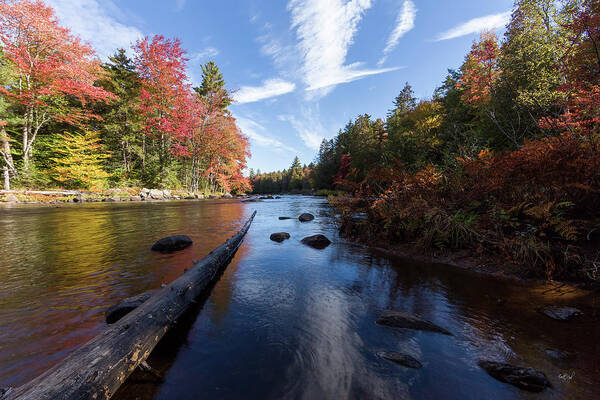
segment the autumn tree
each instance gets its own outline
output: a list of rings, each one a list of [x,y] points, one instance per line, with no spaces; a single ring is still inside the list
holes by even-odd
[[[496,35],[490,32],[485,32],[481,34],[479,41],[475,41],[462,66],[460,78],[457,83],[457,87],[462,88],[462,98],[465,102],[480,105],[489,103],[493,86],[496,82],[500,74],[500,70],[498,63],[500,53]]]
[[[71,134],[65,133],[59,136],[60,142],[55,151],[58,156],[51,159],[55,163],[50,172],[51,177],[65,187],[72,188],[101,188],[105,186],[106,180],[110,175],[103,169],[103,163],[109,156],[104,150],[100,140],[98,132],[87,131],[82,134]]]
[[[60,26],[52,9],[39,0],[0,0],[0,41],[7,59],[16,75],[16,80],[9,86],[0,86],[0,92],[18,107],[16,111],[22,116],[21,127],[21,145],[22,167],[25,172],[29,171],[34,151],[34,144],[41,129],[51,121],[56,121],[79,125],[95,116],[88,107],[90,103],[107,100],[113,96],[102,88],[93,84],[102,74],[102,68],[92,48],[70,33],[69,30]]]
[[[180,118],[183,114],[179,112],[187,106],[189,88],[187,83],[185,51],[181,47],[179,39],[168,39],[160,35],[155,35],[152,39],[146,37],[140,40],[134,45],[136,69],[141,80],[140,102],[138,110],[143,118],[143,126],[146,136],[143,145],[142,170],[151,174],[145,174],[156,178],[158,184],[164,184],[170,177],[168,168],[172,160],[170,156],[173,137],[181,134],[182,124]],[[147,161],[148,156],[153,149],[158,157],[158,166],[147,171],[150,166]]]

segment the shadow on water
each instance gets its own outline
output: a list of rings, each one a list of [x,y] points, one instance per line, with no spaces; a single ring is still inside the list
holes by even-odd
[[[332,212],[323,199],[288,195],[281,199],[254,203],[227,202],[142,204],[131,208],[80,208],[80,215],[48,216],[52,211],[17,210],[23,217],[35,220],[22,226],[10,225],[17,254],[7,253],[13,261],[0,266],[8,275],[0,284],[11,290],[1,295],[0,322],[12,321],[10,328],[0,324],[0,339],[12,339],[0,349],[0,385],[27,380],[102,328],[101,310],[119,299],[173,280],[192,262],[225,240],[255,208],[258,213],[240,249],[201,306],[196,307],[160,342],[148,362],[165,376],[160,382],[137,370],[118,393],[116,399],[239,399],[244,398],[353,399],[439,399],[579,399],[600,398],[595,382],[600,375],[599,308],[596,294],[553,285],[534,285],[492,278],[450,267],[415,262],[378,253],[338,238]],[[531,394],[492,379],[476,365],[481,357],[529,366],[545,372],[554,387],[540,394]],[[453,336],[387,328],[374,324],[378,316],[388,308],[412,312],[453,332]],[[190,233],[195,242],[194,250],[163,258],[146,250],[155,238],[173,233]],[[566,323],[550,320],[536,310],[546,304],[566,304],[580,308],[585,316]],[[378,358],[376,353],[385,349],[409,354],[424,364],[422,369],[407,369]],[[334,244],[321,251],[300,244],[301,238],[324,233]],[[59,241],[58,245],[35,247],[16,244],[29,234],[36,241]],[[312,212],[317,218],[306,224],[294,219],[279,221],[278,216],[296,217],[303,212]],[[292,237],[280,244],[269,240],[270,233],[288,231]],[[37,313],[49,313],[56,322],[45,328]],[[43,259],[50,260],[43,275],[31,270]],[[29,346],[45,356],[35,358],[18,346]],[[0,222],[18,220],[18,216],[0,215]],[[559,351],[566,356],[558,361],[547,350]],[[87,257],[91,260],[82,270],[74,267]],[[53,337],[46,337],[47,331],[63,324]],[[82,228],[85,239],[69,231]],[[49,229],[45,236],[34,229]],[[64,291],[78,295],[63,296]]]

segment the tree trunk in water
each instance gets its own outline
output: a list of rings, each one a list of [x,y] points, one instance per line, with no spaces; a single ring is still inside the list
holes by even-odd
[[[35,400],[60,400],[109,399],[137,366],[144,362],[158,342],[185,312],[206,290],[218,274],[231,260],[245,236],[256,213],[255,211],[241,230],[177,279],[155,294],[140,306],[81,347],[74,351],[61,362],[30,382],[8,393],[6,399]]]

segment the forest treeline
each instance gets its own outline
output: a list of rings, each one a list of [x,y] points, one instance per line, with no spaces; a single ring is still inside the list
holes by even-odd
[[[202,66],[202,84],[198,87],[192,87],[186,74],[186,53],[179,40],[157,35],[140,39],[132,47],[132,59],[124,49],[117,49],[107,62],[101,63],[92,47],[60,25],[53,10],[39,0],[0,0],[0,163],[5,187],[51,187],[101,189],[109,187],[138,186],[182,188],[195,192],[244,192],[250,190],[249,181],[242,174],[249,156],[249,143],[238,127],[228,108],[231,102],[222,74],[212,61]]]
[[[385,119],[375,119],[365,114],[348,123],[333,139],[323,141],[314,164],[303,172],[311,189],[343,189],[352,194],[333,201],[341,211],[343,233],[374,244],[389,246],[411,243],[421,249],[467,249],[470,255],[498,256],[498,262],[517,266],[527,275],[590,280],[600,280],[600,139],[600,3],[596,0],[517,0],[503,39],[499,39],[493,32],[485,32],[473,45],[459,69],[450,71],[431,99],[418,101],[408,83],[399,93]],[[269,179],[279,180],[282,174],[253,176],[253,183],[269,187]]]

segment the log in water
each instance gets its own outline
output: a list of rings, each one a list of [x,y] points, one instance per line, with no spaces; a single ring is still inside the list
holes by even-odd
[[[34,400],[57,399],[109,399],[136,367],[146,359],[156,345],[164,335],[206,289],[218,274],[231,260],[241,243],[249,228],[256,213],[255,211],[240,231],[196,264],[182,276],[165,287],[142,305],[74,352],[60,363],[38,377],[8,394],[7,399]]]

